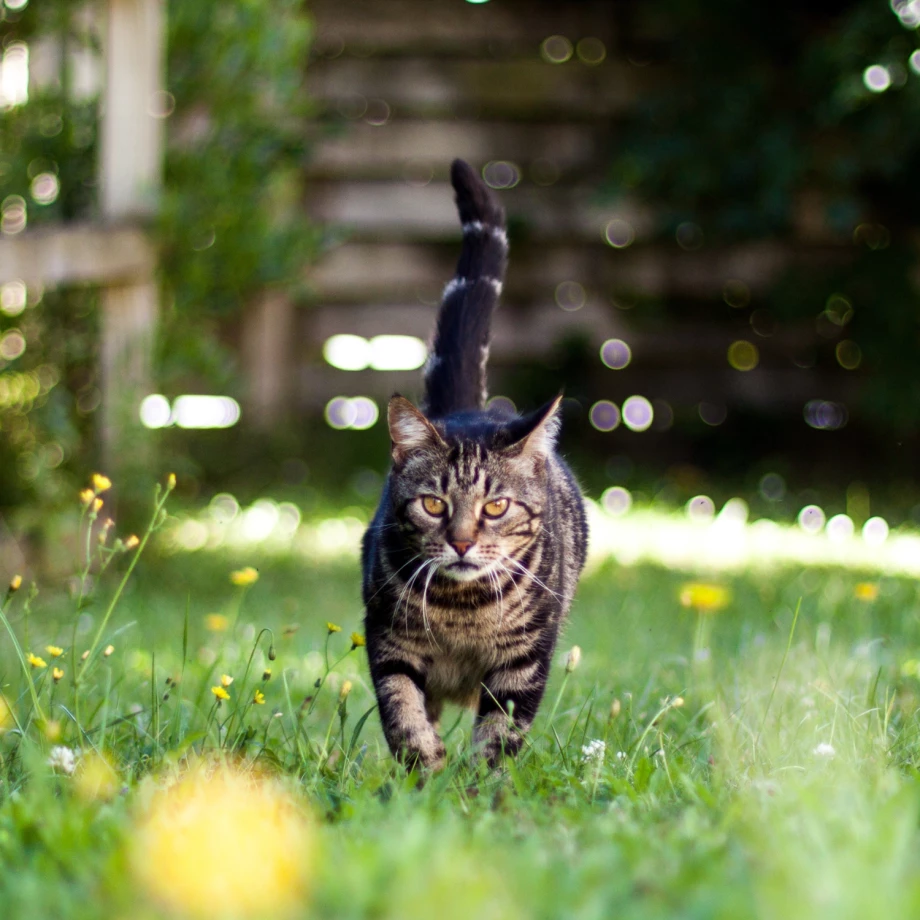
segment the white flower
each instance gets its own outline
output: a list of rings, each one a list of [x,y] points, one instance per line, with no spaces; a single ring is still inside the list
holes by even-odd
[[[69,747],[60,745],[52,747],[47,763],[54,771],[69,775],[73,774],[76,767],[77,753]]]
[[[836,752],[834,748],[831,744],[822,742],[817,745],[813,750],[813,754],[820,757],[831,758],[835,756]]]
[[[626,752],[622,751],[618,751],[616,754],[616,758],[619,760],[623,760],[627,757]]]
[[[606,748],[606,744],[603,740],[595,739],[582,746],[582,762],[589,764],[601,764],[605,758]]]

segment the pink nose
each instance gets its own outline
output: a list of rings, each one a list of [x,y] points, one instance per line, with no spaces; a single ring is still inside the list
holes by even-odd
[[[460,557],[464,556],[473,544],[473,541],[469,541],[457,540],[450,543]]]

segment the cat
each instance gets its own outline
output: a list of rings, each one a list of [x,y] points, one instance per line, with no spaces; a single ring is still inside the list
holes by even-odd
[[[367,653],[383,728],[390,750],[410,768],[441,769],[446,751],[437,729],[445,700],[476,708],[473,738],[475,753],[492,767],[518,752],[543,697],[553,652],[585,561],[588,534],[583,499],[574,477],[555,451],[562,396],[523,417],[501,408],[485,408],[490,319],[502,288],[508,251],[504,212],[490,189],[467,163],[455,159],[450,171],[464,235],[456,275],[444,289],[431,354],[424,372],[425,395],[421,410],[397,393],[387,406],[392,462],[379,505],[361,543]]]

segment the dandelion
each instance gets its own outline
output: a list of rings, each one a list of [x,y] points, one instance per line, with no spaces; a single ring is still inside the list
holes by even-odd
[[[829,759],[834,757],[836,753],[835,749],[831,744],[824,742],[820,743],[814,748],[813,753],[816,756]]]
[[[855,598],[864,602],[870,602],[877,599],[879,592],[879,586],[877,583],[865,582],[859,582],[854,587],[853,593]]]
[[[138,816],[135,829],[127,835],[130,842],[129,865],[141,887],[153,901],[171,915],[201,918],[224,917],[285,917],[303,909],[312,864],[309,828],[297,803],[273,781],[222,770],[214,774],[192,772],[175,785],[155,795],[147,811]]]
[[[606,751],[606,743],[600,739],[595,739],[582,746],[582,762],[588,764],[593,764],[598,765],[602,763],[605,757]]]
[[[695,609],[700,612],[715,612],[727,606],[731,598],[729,590],[723,586],[704,583],[687,583],[681,587],[679,598],[682,606]]]
[[[567,654],[565,660],[565,669],[567,673],[573,672],[579,665],[582,655],[581,647],[574,645]]]
[[[79,495],[80,500],[83,505],[88,506],[92,503],[95,497],[95,494],[92,489],[82,489]]]
[[[45,647],[46,652],[52,657],[56,658],[60,657],[65,653],[63,648],[51,645]]]
[[[114,645],[110,644],[103,650],[103,657],[110,657],[114,653],[115,649]]]
[[[361,647],[365,647],[366,643],[366,639],[362,634],[355,632],[350,635],[353,650]]]
[[[258,580],[259,574],[257,570],[251,566],[247,566],[242,569],[231,572],[230,577],[231,582],[236,586],[245,587],[252,585]]]
[[[211,692],[216,698],[219,705],[221,701],[230,700],[230,695],[223,686],[218,685],[211,687]]]
[[[73,775],[77,762],[77,756],[74,750],[66,746],[58,745],[51,748],[47,763],[54,771],[68,775]]]
[[[221,686],[228,689],[233,682],[235,680],[232,676],[225,674],[221,676]]]
[[[133,549],[139,545],[140,541],[136,535],[132,534],[133,535],[128,536],[124,542],[125,549],[129,550]]]
[[[41,657],[37,656],[30,652],[26,659],[33,669],[39,669],[44,668],[47,666],[45,661]]]
[[[342,684],[340,689],[339,696],[339,701],[344,701],[348,697],[353,687],[353,683],[349,680],[345,680]]]
[[[57,683],[64,677],[65,673],[63,669],[56,667],[54,667],[52,671],[52,677],[54,682]]]
[[[93,513],[98,513],[102,508],[104,503],[102,499],[98,497],[93,499],[92,509]]]
[[[213,632],[223,632],[229,627],[229,621],[227,617],[216,613],[205,615],[204,621],[206,630]]]
[[[266,682],[270,680],[272,675],[272,671],[271,668],[267,668],[263,671],[262,678],[263,682]]]
[[[18,574],[13,576],[10,582],[9,587],[9,593],[14,593],[19,590],[22,584],[22,576]]]
[[[104,475],[98,473],[94,473],[91,478],[93,489],[97,494],[106,491],[112,487],[112,481]]]
[[[253,697],[253,703],[256,705],[265,705],[265,698],[264,694],[260,689],[255,689]]]
[[[167,490],[171,491],[176,488],[177,481],[175,473],[168,473],[166,487],[167,485]]]
[[[90,752],[81,757],[75,775],[75,789],[80,798],[86,801],[106,801],[114,798],[119,789],[118,776],[111,764],[101,754]]]
[[[326,621],[326,625],[329,635],[343,631],[341,627],[331,622]]]

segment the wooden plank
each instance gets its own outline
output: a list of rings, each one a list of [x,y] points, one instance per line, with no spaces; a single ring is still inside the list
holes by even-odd
[[[627,62],[608,59],[594,68],[573,61],[555,66],[536,57],[522,60],[480,60],[462,61],[432,58],[401,58],[397,65],[388,58],[341,58],[318,62],[308,70],[310,95],[331,110],[351,111],[360,99],[383,99],[397,115],[503,117],[513,121],[555,118],[565,121],[606,118],[628,111],[645,90],[651,74]]]
[[[520,164],[529,175],[534,160],[551,161],[561,176],[590,169],[601,152],[597,131],[584,124],[526,124],[465,119],[407,119],[394,117],[384,125],[371,124],[366,121],[353,121],[342,130],[330,135],[328,125],[320,127],[315,136],[315,148],[307,169],[307,176],[330,178],[394,179],[421,184],[435,175],[444,176],[447,164],[457,156],[479,165],[492,160],[509,160]]]
[[[366,54],[383,51],[392,55],[423,51],[442,54],[475,55],[505,51],[509,49],[537,51],[544,37],[563,33],[574,42],[589,36],[600,37],[610,46],[614,39],[613,10],[610,0],[562,4],[521,0],[471,4],[448,0],[426,0],[425,4],[410,0],[350,0],[346,5],[337,0],[312,0],[311,9],[317,24],[316,54],[325,55],[349,52]]]
[[[0,283],[20,279],[28,283],[57,284],[73,283],[104,284],[152,274],[156,263],[154,247],[144,232],[134,226],[118,226],[106,227],[95,224],[81,224],[31,230],[16,236],[0,239]]]
[[[269,429],[281,421],[289,402],[291,383],[291,350],[296,338],[293,333],[295,317],[292,304],[286,296],[276,291],[267,291],[256,304],[251,305],[242,318],[242,333],[240,347],[244,376],[247,386],[245,409],[255,428]]]

